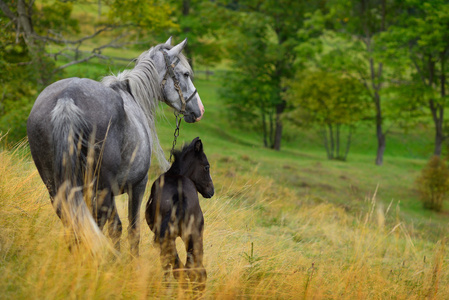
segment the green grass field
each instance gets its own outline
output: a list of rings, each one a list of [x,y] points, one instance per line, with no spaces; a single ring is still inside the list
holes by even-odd
[[[317,137],[313,132],[289,128],[281,152],[263,148],[260,137],[228,122],[225,107],[217,96],[217,88],[224,83],[213,77],[210,81],[199,78],[195,82],[206,109],[204,120],[195,124],[182,123],[178,147],[200,135],[209,159],[217,194],[211,199],[200,199],[205,217],[205,266],[209,275],[205,293],[200,295],[189,289],[180,288],[175,281],[164,282],[157,250],[152,243],[152,235],[142,217],[141,256],[133,261],[130,257],[126,229],[122,237],[122,254],[117,260],[106,256],[96,260],[82,250],[70,252],[63,227],[52,208],[46,191],[28,154],[26,145],[0,151],[0,299],[142,299],[151,298],[262,299],[447,299],[449,295],[448,251],[446,246],[448,230],[447,210],[437,213],[423,210],[414,189],[414,181],[432,151],[431,128],[404,135],[398,131],[388,137],[384,166],[374,166],[375,145],[374,129],[367,126],[357,132],[348,162],[328,161]],[[173,139],[174,117],[167,107],[158,115],[158,133],[168,157]],[[121,67],[91,63],[70,68],[68,76],[88,76],[96,79]],[[127,225],[127,201],[125,195],[118,198],[118,208],[125,229]],[[151,182],[160,174],[155,164],[150,170]],[[178,243],[181,255],[185,258],[182,244]]]

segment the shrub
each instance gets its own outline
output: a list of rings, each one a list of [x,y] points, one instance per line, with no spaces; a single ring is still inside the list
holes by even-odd
[[[443,205],[443,201],[446,198],[449,191],[449,170],[444,159],[442,159],[438,156],[433,156],[422,170],[420,175],[416,181],[418,191],[422,202],[425,208],[437,211],[441,211]]]

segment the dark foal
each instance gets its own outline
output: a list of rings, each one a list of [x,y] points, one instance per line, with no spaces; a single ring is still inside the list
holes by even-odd
[[[146,220],[150,228],[155,234],[155,243],[160,247],[161,263],[168,277],[171,265],[173,269],[173,275],[178,281],[186,274],[191,281],[196,283],[200,289],[204,289],[207,276],[203,263],[203,238],[204,220],[197,192],[206,198],[211,198],[214,194],[214,188],[209,169],[209,163],[203,151],[203,146],[200,138],[195,138],[189,145],[184,146],[182,150],[173,152],[175,159],[169,170],[158,178],[152,185],[151,194],[146,206]],[[181,262],[176,249],[175,239],[181,236],[187,251],[187,258],[185,266]]]

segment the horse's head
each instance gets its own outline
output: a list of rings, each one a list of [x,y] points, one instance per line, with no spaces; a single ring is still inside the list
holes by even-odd
[[[187,43],[187,39],[175,46],[171,47],[171,38],[164,44],[160,44],[160,51],[155,52],[153,59],[157,68],[158,74],[163,96],[163,101],[183,115],[186,122],[191,123],[201,120],[204,112],[204,108],[199,95],[192,81],[193,72],[186,58],[181,52]]]
[[[192,180],[194,183],[198,192],[205,198],[211,198],[214,194],[214,187],[212,179],[210,173],[210,166],[207,158],[203,150],[203,145],[198,136],[189,145],[184,147],[180,154],[180,159],[182,163],[182,166],[180,166],[181,175],[185,176]]]

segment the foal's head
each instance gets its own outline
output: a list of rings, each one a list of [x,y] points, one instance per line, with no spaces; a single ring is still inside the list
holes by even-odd
[[[173,165],[168,172],[175,173],[187,177],[193,181],[198,192],[205,198],[211,198],[214,194],[214,187],[210,173],[210,166],[207,158],[203,150],[203,145],[198,136],[188,145],[184,146],[181,151],[176,151],[173,153],[175,158]]]

